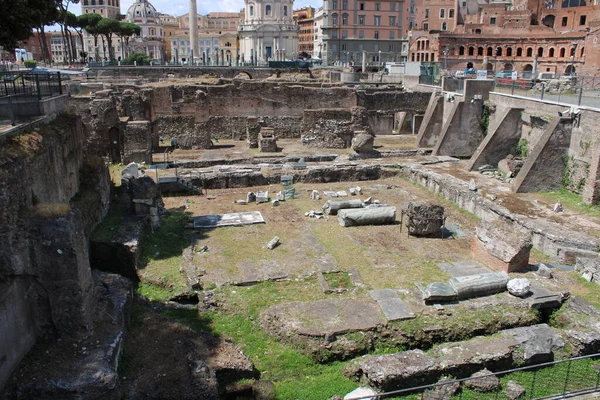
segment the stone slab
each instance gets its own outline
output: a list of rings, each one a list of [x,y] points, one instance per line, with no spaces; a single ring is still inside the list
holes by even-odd
[[[449,274],[452,278],[453,277],[472,275],[494,272],[480,264],[476,261],[472,260],[466,260],[464,261],[455,262],[449,263],[444,263],[438,264],[438,267]]]
[[[262,215],[259,211],[249,212],[231,213],[219,215],[210,215],[194,217],[193,222],[194,229],[209,229],[226,226],[235,226],[265,223],[265,221]]]
[[[328,299],[309,302],[295,302],[276,305],[268,308],[262,313],[261,318],[263,325],[268,326],[268,330],[287,335],[291,333],[308,336],[321,336],[341,334],[354,331],[373,329],[379,325],[385,324],[386,320],[379,307],[373,302],[369,300],[349,299]]]
[[[409,310],[407,306],[399,297],[396,291],[392,289],[383,289],[379,290],[373,290],[369,291],[369,295],[377,302],[388,321],[407,319],[414,318],[414,314]]]
[[[538,283],[532,280],[531,285],[531,294],[528,298],[530,307],[535,309],[552,308],[559,308],[562,303],[562,297],[560,293],[554,292],[547,289]]]

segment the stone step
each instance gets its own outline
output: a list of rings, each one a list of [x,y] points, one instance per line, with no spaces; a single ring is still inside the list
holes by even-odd
[[[408,307],[399,297],[397,292],[392,289],[383,289],[379,290],[373,290],[369,291],[369,295],[377,302],[388,321],[408,319],[414,318],[414,313],[411,312]]]

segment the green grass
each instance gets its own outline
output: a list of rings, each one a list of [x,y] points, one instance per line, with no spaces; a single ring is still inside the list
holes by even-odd
[[[349,274],[345,272],[339,272],[337,273],[327,273],[323,274],[324,279],[328,284],[330,289],[348,289],[352,288],[352,283]]]
[[[140,282],[136,288],[136,293],[143,296],[156,301],[162,302],[167,300],[172,297],[173,291],[160,286],[148,283]]]
[[[219,312],[213,312],[201,314],[193,310],[178,310],[176,311],[164,311],[165,315],[172,317],[196,330],[205,331],[209,330],[223,339],[229,339],[240,345],[246,355],[252,359],[262,379],[271,380],[275,385],[277,398],[282,400],[289,399],[321,400],[337,394],[341,396],[356,388],[357,384],[344,377],[341,372],[346,363],[338,362],[325,365],[317,364],[308,357],[293,347],[275,340],[257,326],[255,321],[243,315]]]
[[[126,209],[126,205],[116,204],[112,204],[109,212],[99,225],[97,226],[92,235],[92,240],[104,242],[110,242],[120,230],[124,228],[122,224],[122,219]]]
[[[581,196],[564,189],[560,189],[562,190],[539,193],[540,196],[551,203],[555,203],[560,200],[564,207],[593,217],[600,217],[600,206],[585,204]]]
[[[574,277],[577,281],[577,285],[571,288],[571,293],[582,298],[587,301],[598,309],[600,309],[600,288],[598,283],[592,282],[588,282],[576,273],[574,273]]]
[[[144,276],[148,277],[153,282],[159,282],[164,286],[174,290],[178,290],[185,286],[185,277],[178,271],[183,262],[183,258],[182,253],[185,247],[190,246],[190,233],[184,229],[188,218],[184,212],[172,211],[168,214],[162,217],[162,227],[153,233],[149,232],[145,235],[141,245],[141,263],[140,267],[143,271]]]

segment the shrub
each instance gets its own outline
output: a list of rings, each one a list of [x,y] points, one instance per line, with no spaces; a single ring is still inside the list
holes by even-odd
[[[26,60],[24,61],[24,65],[27,69],[28,68],[32,69],[36,67],[37,63],[35,60]]]

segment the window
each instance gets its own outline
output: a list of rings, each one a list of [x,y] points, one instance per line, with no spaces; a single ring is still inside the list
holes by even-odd
[[[517,54],[516,52],[517,57],[522,57],[522,52],[523,54],[522,48],[518,47],[520,48],[517,48]]]
[[[488,47],[487,50],[487,56],[491,56],[493,55],[493,51],[492,47]]]
[[[396,17],[394,16],[390,16],[389,19],[389,25],[391,26],[395,26],[396,24]]]
[[[365,16],[363,15],[359,15],[359,25],[365,25]]]
[[[359,5],[359,10],[365,10],[365,3],[363,2],[362,1]]]
[[[265,15],[267,16],[271,15],[271,5],[266,5],[265,11]]]
[[[343,0],[342,3],[342,9],[344,10],[348,10],[348,0]]]
[[[585,47],[581,47],[580,52],[580,57],[583,57],[585,53]]]
[[[345,44],[341,44],[341,49],[342,51],[346,51],[347,49],[347,45]]]
[[[338,32],[337,30],[333,30],[332,33],[332,39],[337,39],[338,37]]]
[[[503,52],[501,47],[498,47],[496,50],[496,56],[502,56]]]
[[[568,23],[568,17],[563,17],[562,20],[561,25],[562,27],[566,27]]]
[[[473,56],[474,54],[474,47],[469,47],[468,50],[468,54],[469,56]]]
[[[285,6],[283,8],[283,14],[284,16],[288,16],[288,8],[289,7]]]
[[[484,52],[484,51],[483,47],[478,47],[477,54],[479,56],[483,56]]]
[[[428,31],[429,30],[429,26],[428,23],[424,23],[423,25],[423,29],[424,31]]]
[[[565,48],[561,48],[559,53],[559,57],[564,58],[565,56]]]
[[[342,14],[342,25],[348,25],[348,15],[349,14],[346,13]]]
[[[528,48],[526,54],[527,57],[532,57],[533,51],[533,49],[532,48]]]
[[[380,3],[376,3],[375,6],[375,10],[378,11],[380,10]]]
[[[425,8],[425,18],[429,18],[429,11],[431,11],[427,8],[426,10]]]
[[[538,57],[543,57],[543,48],[541,47],[539,47],[537,53]]]
[[[348,31],[346,30],[342,30],[342,39],[346,39],[348,37],[348,33],[347,35]]]
[[[460,46],[459,49],[459,55],[463,55],[465,54],[465,50],[464,46]]]
[[[454,18],[454,9],[449,9],[448,12],[448,17],[450,18]]]
[[[390,11],[396,11],[396,4],[395,2],[391,2],[390,5]]]
[[[379,31],[375,31],[374,34],[374,39],[379,39]]]
[[[578,24],[582,25],[585,25],[586,23],[586,17],[585,15],[581,15],[580,18],[580,23]]]
[[[463,1],[462,3],[462,7],[466,7],[467,5],[466,1]]]
[[[364,32],[363,30],[359,30],[359,38],[362,39],[364,38]]]
[[[506,55],[507,57],[511,57],[512,55],[512,48],[510,47],[508,47],[506,51]]]
[[[374,25],[376,26],[380,26],[381,24],[381,17],[379,16],[374,16]]]
[[[445,18],[445,8],[444,10],[443,8],[439,10],[439,17],[441,18]]]
[[[442,31],[446,31],[447,29],[447,24],[448,23],[444,22],[443,21],[441,29]]]
[[[496,17],[491,17],[490,19],[490,23],[491,25],[495,25],[496,23]]]
[[[389,39],[393,39],[391,40],[395,39],[395,35],[394,31],[390,30],[389,33]]]
[[[333,15],[332,13],[332,24],[333,26],[337,26],[338,24],[338,14],[334,13]]]
[[[338,9],[338,0],[332,0],[332,9]]]
[[[252,5],[250,5],[249,11],[249,15],[252,16],[254,15],[254,6]]]
[[[555,52],[554,48],[550,48],[548,54],[549,57],[554,57],[555,53]]]

